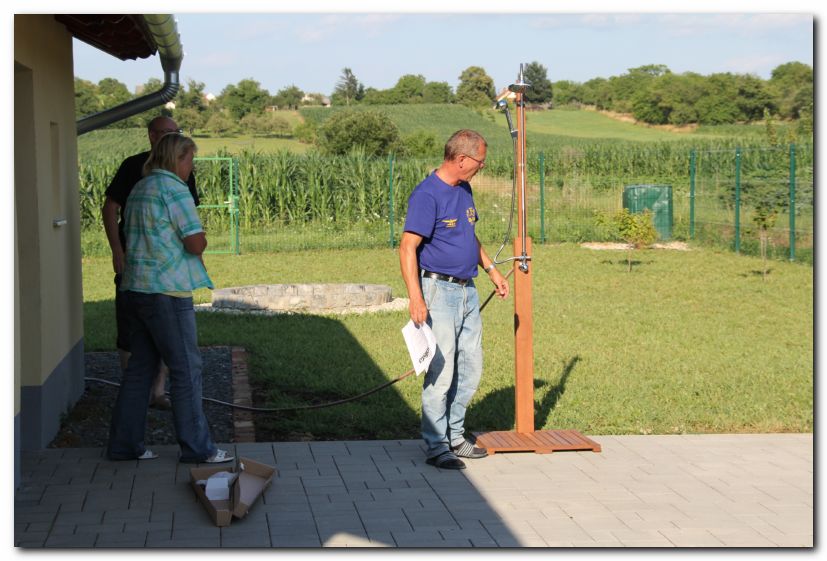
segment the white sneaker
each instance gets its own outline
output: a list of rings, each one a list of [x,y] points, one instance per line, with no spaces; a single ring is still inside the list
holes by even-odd
[[[234,457],[230,455],[227,451],[221,449],[217,449],[215,453],[210,457],[203,461],[206,463],[223,463],[228,462],[234,460]]]
[[[146,449],[144,453],[136,458],[139,460],[143,460],[154,459],[158,458],[158,454],[155,453],[148,449]]]

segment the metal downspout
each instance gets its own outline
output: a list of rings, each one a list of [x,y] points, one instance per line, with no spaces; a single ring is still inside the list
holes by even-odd
[[[179,88],[179,72],[183,56],[183,50],[175,21],[171,14],[144,14],[143,18],[155,42],[164,73],[164,84],[160,90],[132,100],[118,106],[85,117],[77,121],[77,132],[78,136],[103,127],[166,103],[174,98]]]

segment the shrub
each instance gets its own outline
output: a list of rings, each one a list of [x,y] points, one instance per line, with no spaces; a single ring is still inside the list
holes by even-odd
[[[418,131],[403,138],[399,152],[399,156],[418,158],[429,158],[442,156],[443,147],[437,139],[435,133],[428,131]]]
[[[597,220],[598,224],[609,228],[613,235],[625,241],[630,246],[627,252],[628,272],[632,271],[632,262],[631,258],[633,250],[649,245],[657,239],[657,232],[654,226],[653,215],[648,209],[640,213],[633,213],[625,208],[614,213],[599,213]]]
[[[320,149],[327,154],[334,155],[345,155],[356,149],[363,150],[366,155],[375,156],[387,155],[395,148],[399,141],[399,129],[388,116],[381,112],[375,111],[359,111],[345,110],[334,114],[319,127],[316,142]]]
[[[312,121],[305,121],[296,125],[293,130],[293,136],[300,142],[306,144],[313,144],[316,142],[317,134],[317,125]]]

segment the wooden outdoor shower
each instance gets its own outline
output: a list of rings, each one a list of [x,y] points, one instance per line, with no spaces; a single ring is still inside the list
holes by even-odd
[[[526,232],[526,184],[527,180],[526,161],[525,91],[529,84],[525,83],[521,64],[517,82],[509,86],[509,90],[515,93],[516,123],[515,150],[515,166],[514,187],[517,192],[518,231],[514,240],[513,277],[515,344],[515,431],[496,431],[477,433],[477,446],[486,448],[490,455],[499,452],[528,452],[545,453],[564,450],[590,450],[600,453],[601,445],[574,430],[534,430],[534,369],[531,259],[531,239]]]

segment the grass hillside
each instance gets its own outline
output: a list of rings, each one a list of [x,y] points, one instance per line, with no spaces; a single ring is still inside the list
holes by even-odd
[[[531,111],[526,113],[526,123],[529,142],[536,147],[585,142],[603,141],[611,143],[627,141],[638,142],[699,141],[727,138],[755,138],[764,134],[764,124],[753,124],[699,127],[692,132],[667,130],[619,120],[596,111],[557,109],[545,111]],[[300,114],[306,119],[320,124],[334,112],[349,109],[357,111],[380,111],[388,115],[399,128],[403,136],[424,130],[431,132],[439,139],[446,138],[459,128],[471,128],[480,132],[495,149],[510,148],[510,140],[505,117],[501,112],[485,109],[479,111],[458,105],[423,104],[419,105],[355,106],[349,108],[341,107],[324,108],[316,107],[300,109]],[[784,135],[787,125],[780,123],[775,125],[779,135]],[[516,111],[512,108],[512,118],[516,120]]]
[[[706,141],[739,138],[757,140],[766,132],[763,124],[717,126],[702,126],[691,132],[677,132],[625,122],[594,111],[562,110],[528,112],[526,118],[529,146],[539,149],[598,142],[612,144],[625,142],[648,143],[679,141],[702,144]],[[304,119],[321,125],[334,112],[350,109],[356,111],[380,111],[388,115],[398,127],[403,136],[423,131],[432,133],[440,142],[462,127],[475,129],[485,136],[493,150],[499,152],[512,150],[504,114],[490,109],[475,110],[459,105],[420,104],[415,105],[360,106],[323,108],[319,107],[308,107],[295,111],[280,111],[277,115],[288,121],[293,128]],[[244,134],[216,137],[196,130],[195,139],[199,147],[199,156],[211,156],[222,150],[237,155],[246,149],[267,154],[285,150],[296,153],[304,153],[312,147],[291,138],[262,138]],[[147,148],[146,132],[142,129],[103,129],[79,137],[79,150],[81,158],[106,154],[124,156]],[[779,137],[783,137],[789,124],[778,123],[776,127]]]
[[[247,135],[239,135],[230,137],[215,138],[206,136],[194,138],[199,148],[199,156],[207,156],[214,155],[220,152],[226,152],[236,155],[246,150],[263,153],[272,153],[285,150],[295,153],[304,153],[312,147],[291,138],[254,137]]]
[[[404,136],[423,131],[431,133],[438,139],[445,140],[454,132],[463,128],[470,128],[478,131],[491,143],[506,145],[510,142],[505,118],[494,111],[476,111],[460,105],[426,104],[411,105],[360,106],[323,108],[319,107],[304,108],[299,111],[306,120],[320,124],[335,112],[350,109],[356,111],[376,111],[384,113],[398,126],[401,135]]]
[[[528,135],[536,134],[591,139],[612,139],[644,142],[651,141],[660,141],[681,140],[687,138],[687,134],[658,129],[621,121],[593,111],[565,110],[528,112],[526,120]]]

